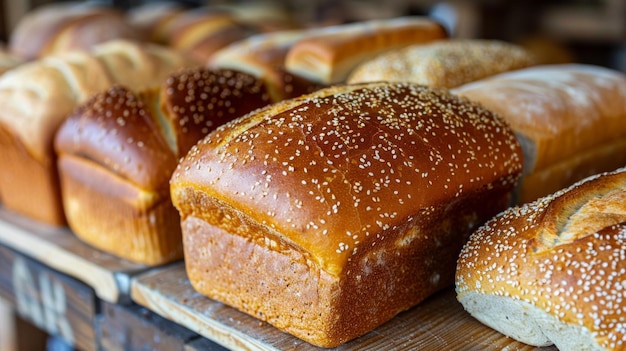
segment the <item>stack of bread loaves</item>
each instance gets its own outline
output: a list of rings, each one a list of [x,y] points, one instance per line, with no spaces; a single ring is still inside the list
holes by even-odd
[[[536,346],[556,345],[560,350],[624,350],[626,346],[626,294],[626,169],[622,168],[612,172],[593,176],[570,187],[522,206],[509,209],[492,220],[473,234],[460,255],[456,276],[457,297],[468,312],[487,325],[517,340]]]
[[[195,64],[181,55],[164,48],[146,44],[138,44],[126,41],[111,41],[94,47],[90,52],[74,52],[59,56],[51,56],[22,65],[0,76],[0,184],[0,192],[3,203],[7,208],[45,222],[58,225],[65,223],[59,192],[55,155],[53,149],[53,138],[59,126],[73,109],[96,93],[104,90],[117,83],[139,90],[161,83],[173,72],[185,66]]]
[[[522,169],[521,148],[507,125],[491,112],[448,93],[415,85],[375,83],[363,85],[340,85],[266,107],[220,127],[192,148],[177,168],[171,180],[171,198],[181,215],[186,267],[189,278],[197,291],[256,317],[317,346],[332,347],[366,333],[453,282],[455,263],[460,249],[472,230],[508,206],[511,191]]]
[[[228,70],[212,70],[197,68],[180,72],[169,77],[162,86],[135,94],[121,85],[99,93],[77,109],[61,126],[55,140],[61,183],[63,203],[69,226],[77,236],[97,248],[135,262],[156,265],[182,258],[182,246],[180,230],[180,219],[170,200],[169,179],[178,161],[198,140],[218,126],[234,118],[273,102],[265,82],[245,73]],[[284,99],[291,96],[279,96]]]
[[[626,76],[622,73],[598,66],[573,64],[536,66],[498,75],[457,88],[452,92],[466,97],[501,115],[512,126],[524,150],[524,176],[517,191],[519,202],[524,203],[552,193],[588,176],[626,166]]]

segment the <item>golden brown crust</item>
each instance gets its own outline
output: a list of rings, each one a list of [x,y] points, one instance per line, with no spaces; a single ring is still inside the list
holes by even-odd
[[[406,81],[422,84],[433,87],[452,88],[496,74],[527,67],[532,65],[534,61],[530,53],[525,51],[522,47],[501,41],[489,40],[450,39],[414,45],[401,49],[389,51],[359,65],[350,75],[347,83],[353,83],[377,81]]]
[[[621,349],[626,336],[623,327],[623,317],[626,312],[626,302],[623,298],[624,282],[626,278],[626,243],[624,239],[626,234],[626,168],[614,172],[596,175],[554,194],[525,205],[510,209],[499,215],[473,234],[461,253],[457,267],[456,280],[458,297],[470,312],[484,319],[494,321],[491,326],[508,334],[519,324],[541,326],[542,320],[555,319],[559,330],[565,330],[569,326],[580,326],[589,333],[574,336],[575,340],[567,340],[557,333],[545,335],[559,346],[568,349],[569,342],[577,342],[577,349],[603,348],[608,350]],[[537,308],[537,314],[526,313],[522,319],[514,319],[496,310],[488,312],[474,308],[469,304],[470,294],[473,301],[498,296],[502,306],[525,303]]]
[[[199,61],[204,63],[208,61],[211,56],[220,49],[236,41],[241,40],[255,33],[253,29],[247,26],[236,18],[232,13],[214,8],[198,8],[198,9],[187,11],[177,17],[172,26],[172,30],[169,45],[176,50],[190,54]]]
[[[179,165],[171,180],[172,200],[182,215],[187,255],[200,258],[186,261],[190,277],[201,292],[222,300],[318,345],[333,346],[362,334],[417,303],[434,291],[451,283],[457,252],[469,230],[506,207],[509,193],[521,171],[521,150],[509,128],[492,113],[444,92],[415,85],[391,84],[374,84],[331,87],[306,96],[267,107],[220,127],[192,149]],[[280,280],[283,274],[264,270],[249,260],[248,250],[252,250],[260,265],[289,269],[288,261],[292,258],[301,264],[296,275],[319,285],[313,288],[320,296],[312,298],[311,304],[298,303],[297,293],[278,283],[265,293],[276,296],[273,304],[263,304],[252,286],[270,280]],[[232,262],[241,261],[235,273],[230,265],[218,265],[211,257]],[[312,321],[308,310],[321,312],[318,321]],[[259,269],[264,272],[259,281],[252,280]]]
[[[480,103],[489,109],[501,115],[511,126],[519,137],[525,152],[525,174],[548,173],[550,168],[560,163],[569,162],[573,170],[587,163],[584,154],[601,147],[607,148],[614,144],[615,149],[619,151],[619,144],[626,135],[626,77],[619,72],[600,67],[588,65],[573,64],[563,65],[537,66],[506,73],[465,85],[453,90],[453,92]],[[620,156],[614,157],[609,153],[599,153],[596,165],[592,166],[599,172],[612,170],[623,165]],[[537,195],[544,196],[570,184],[559,183],[562,174],[554,173],[549,178],[556,177],[553,185],[551,179],[543,179],[547,191]],[[521,198],[532,200],[537,198],[522,193]],[[572,178],[572,182],[582,178]],[[604,164],[608,168],[598,167]]]
[[[295,43],[308,35],[312,31],[302,30],[292,30],[269,33],[257,34],[231,44],[215,53],[209,60],[210,67],[228,68],[237,70],[251,74],[258,78],[263,79],[269,86],[270,92],[276,101],[299,96],[305,93],[309,93],[322,87],[322,85],[314,83],[303,77],[287,72],[285,68],[285,58],[289,50]]]
[[[182,71],[168,78],[159,89],[152,89],[136,94],[121,86],[116,86],[95,96],[79,108],[64,122],[56,136],[55,144],[59,159],[59,172],[62,182],[62,198],[70,228],[81,238],[97,248],[130,260],[150,265],[160,264],[181,258],[182,252],[179,215],[170,202],[169,180],[178,160],[200,139],[219,125],[271,102],[267,90],[262,82],[247,74],[230,70],[212,70],[197,68]]]
[[[96,46],[91,52],[77,52],[59,57],[49,57],[22,65],[0,76],[0,124],[4,130],[11,134],[15,141],[7,143],[13,149],[5,152],[21,156],[23,168],[2,163],[0,171],[8,174],[0,179],[19,178],[24,182],[0,184],[0,188],[9,187],[18,193],[17,185],[24,185],[21,191],[25,194],[37,189],[31,198],[38,206],[11,199],[5,199],[5,204],[14,211],[28,214],[36,218],[50,218],[50,214],[55,214],[51,224],[59,224],[62,217],[57,179],[56,156],[53,149],[53,139],[58,128],[70,113],[80,104],[96,93],[104,90],[117,83],[129,85],[139,89],[159,83],[174,71],[191,63],[188,59],[167,49],[151,45],[144,45],[123,41],[113,41]]]
[[[2,168],[0,175],[0,201],[4,207],[43,222],[58,226],[67,224],[63,213],[58,182],[58,175],[55,167],[31,157],[25,145],[9,131],[0,124],[0,164]]]
[[[387,50],[398,48],[413,44],[426,42],[444,38],[448,35],[440,24],[426,18],[416,17],[407,17],[388,20],[377,20],[344,25],[340,25],[324,29],[300,41],[291,48],[286,59],[286,68],[291,72],[302,76],[322,84],[329,84],[345,82],[352,69],[365,60],[370,59]]]

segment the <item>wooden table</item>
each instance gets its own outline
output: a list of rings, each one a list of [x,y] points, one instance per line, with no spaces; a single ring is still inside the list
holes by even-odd
[[[45,331],[59,336],[83,350],[143,350],[147,349],[192,351],[233,349],[240,350],[321,350],[254,318],[218,302],[209,299],[194,291],[186,275],[182,262],[154,268],[134,264],[96,250],[83,243],[66,228],[52,228],[11,213],[0,207],[0,300],[6,315],[7,304],[15,309],[16,313]],[[373,331],[334,350],[491,350],[556,351],[555,347],[539,348],[526,345],[504,336],[473,319],[455,299],[454,291],[450,288],[435,295],[415,308],[403,313]]]

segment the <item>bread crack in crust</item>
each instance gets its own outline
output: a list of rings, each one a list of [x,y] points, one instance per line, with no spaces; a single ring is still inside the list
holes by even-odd
[[[457,264],[456,287],[458,299],[474,317],[504,334],[531,345],[542,346],[554,344],[561,350],[623,350],[626,346],[626,301],[623,296],[626,289],[626,169],[622,169],[590,177],[570,187],[528,204],[505,211],[476,231],[463,249]]]

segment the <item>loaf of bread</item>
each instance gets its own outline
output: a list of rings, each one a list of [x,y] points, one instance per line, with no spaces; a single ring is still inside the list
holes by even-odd
[[[127,11],[128,22],[141,31],[144,38],[148,41],[163,45],[167,45],[169,43],[172,27],[177,17],[185,12],[187,8],[179,2],[169,1],[163,2],[149,2],[133,7]]]
[[[228,70],[197,68],[180,72],[169,77],[162,86],[135,93],[119,85],[98,94],[77,109],[61,126],[55,140],[64,209],[70,227],[77,236],[94,247],[134,262],[156,265],[182,258],[182,245],[179,214],[170,201],[169,180],[179,159],[199,140],[219,125],[273,102],[263,81],[245,73]]]
[[[533,65],[533,59],[530,53],[519,46],[509,43],[493,40],[463,39],[451,39],[413,45],[405,48],[389,51],[359,65],[349,76],[348,83],[372,82],[377,81],[406,81],[422,84],[433,87],[452,88],[496,74],[527,67]]]
[[[295,43],[312,32],[309,30],[289,30],[258,34],[233,43],[218,51],[210,58],[208,66],[212,67],[233,69],[251,74],[267,82],[270,93],[277,101],[284,100],[283,96],[288,95],[298,96],[323,87],[323,85],[313,82],[303,77],[287,72],[285,65],[285,58],[288,51]]]
[[[373,83],[364,85],[335,86],[264,108],[220,127],[194,146],[178,166],[170,182],[172,199],[181,215],[187,274],[196,291],[223,302],[313,344],[325,347],[334,347],[371,330],[418,303],[437,290],[453,284],[456,258],[470,231],[508,206],[510,192],[522,168],[521,149],[509,127],[492,113],[448,93],[416,85]]]
[[[245,24],[229,11],[221,10],[209,7],[203,7],[183,12],[173,20],[168,46],[190,55],[199,61],[204,63],[208,61],[212,55],[220,49],[232,43],[246,38],[251,35],[256,33],[255,29]]]
[[[440,24],[430,19],[423,17],[401,17],[399,18],[367,21],[329,27],[316,34],[301,40],[290,49],[286,58],[286,70],[322,84],[331,84],[345,82],[352,70],[359,64],[388,50],[401,48],[410,45],[446,38],[447,34]]]
[[[43,5],[28,13],[19,21],[16,27],[11,33],[9,40],[9,48],[12,54],[26,60],[31,60],[53,54],[63,53],[70,50],[89,50],[95,45],[116,39],[142,40],[141,32],[129,24],[122,12],[110,7],[76,2],[63,2]]]
[[[49,57],[25,64],[0,76],[0,163],[0,191],[5,207],[50,224],[60,225],[65,223],[59,194],[56,165],[56,157],[53,150],[53,137],[61,123],[73,109],[96,93],[105,90],[117,83],[139,90],[160,84],[173,72],[185,66],[195,64],[183,56],[168,49],[146,44],[138,44],[125,41],[111,41],[97,46],[90,52],[76,52],[60,57]]]
[[[524,175],[518,190],[518,201],[524,203],[552,193],[592,174],[613,170],[626,164],[626,76],[622,73],[601,67],[576,64],[536,66],[506,73],[465,85],[452,91],[480,103],[489,109],[499,114],[511,125],[523,147],[525,164]]]
[[[473,234],[460,255],[456,276],[457,297],[467,311],[483,323],[519,341],[537,346],[556,345],[559,350],[624,350],[626,346],[626,300],[623,295],[626,288],[626,169],[622,168],[615,171],[594,176],[556,193],[519,207],[512,208],[499,215]]]

